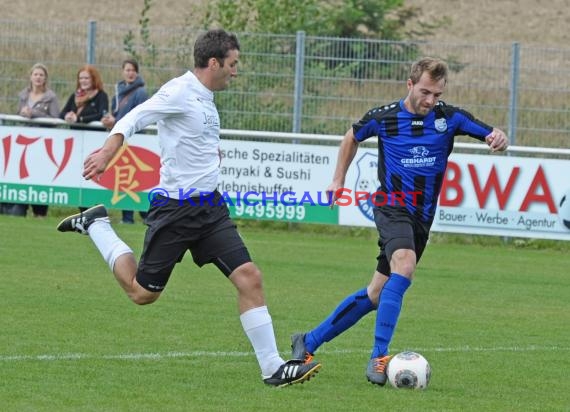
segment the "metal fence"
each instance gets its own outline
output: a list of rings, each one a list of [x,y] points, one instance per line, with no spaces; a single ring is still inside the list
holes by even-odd
[[[370,108],[402,98],[407,93],[405,84],[410,63],[419,56],[428,55],[443,58],[451,65],[452,73],[444,98],[447,102],[465,108],[483,120],[507,131],[514,144],[527,146],[570,147],[570,56],[570,49],[525,47],[518,44],[466,44],[431,42],[404,42],[307,36],[300,32],[292,35],[238,33],[242,47],[239,75],[228,90],[218,94],[217,101],[223,128],[231,129],[320,134],[342,134]],[[111,25],[98,22],[79,24],[49,23],[40,32],[32,21],[0,21],[0,113],[12,113],[16,111],[18,92],[27,85],[29,68],[37,61],[45,63],[50,71],[50,84],[59,96],[62,106],[74,89],[77,71],[83,63],[93,63],[100,69],[107,90],[112,94],[113,85],[119,78],[122,59],[131,56],[126,45],[132,37],[131,48],[139,57],[142,75],[151,93],[166,81],[192,67],[192,46],[198,32],[182,27],[149,27],[147,42],[141,40],[140,27]]]

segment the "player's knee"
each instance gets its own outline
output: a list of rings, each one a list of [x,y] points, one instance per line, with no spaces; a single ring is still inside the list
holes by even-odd
[[[391,271],[399,274],[410,279],[411,280],[414,272],[416,268],[416,256],[414,251],[405,249],[400,249],[395,252],[392,256],[390,263]]]
[[[134,293],[129,295],[130,300],[137,305],[146,305],[151,304],[157,300],[160,295],[159,293]]]
[[[249,262],[249,263],[244,264],[234,270],[230,276],[230,278],[235,285],[238,289],[257,290],[262,290],[262,275],[260,270],[253,263]]]
[[[247,284],[249,284],[249,287],[253,289],[261,289],[262,285],[262,275],[260,270],[253,264],[249,264],[247,268],[244,273],[244,277]]]
[[[412,261],[408,261],[406,262],[402,262],[392,271],[411,280],[413,279],[413,274],[415,271],[416,267],[416,263]]]

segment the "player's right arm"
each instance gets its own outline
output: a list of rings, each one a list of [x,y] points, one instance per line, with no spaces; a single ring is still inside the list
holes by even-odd
[[[103,173],[110,162],[123,144],[124,138],[123,134],[117,133],[109,136],[101,149],[91,154],[85,159],[84,164],[83,177],[87,180],[94,179],[92,178],[98,179],[99,175]]]
[[[352,126],[346,133],[340,145],[338,154],[337,161],[332,183],[327,187],[327,195],[332,196],[333,201],[331,204],[331,208],[334,204],[334,200],[337,198],[336,193],[344,187],[345,180],[347,171],[357,152],[359,143],[355,138]]]
[[[167,83],[156,93],[151,98],[136,106],[115,124],[103,146],[99,151],[91,154],[85,159],[83,175],[86,180],[96,178],[105,171],[107,166],[117,153],[123,144],[124,140],[129,138],[138,131],[149,125],[173,115],[183,113],[187,105],[187,96],[186,89],[180,86],[176,78]]]

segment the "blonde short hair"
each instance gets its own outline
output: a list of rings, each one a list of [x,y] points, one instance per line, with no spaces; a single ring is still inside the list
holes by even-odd
[[[421,77],[424,72],[427,72],[432,80],[438,81],[443,79],[447,84],[448,72],[448,68],[447,64],[443,61],[439,59],[429,57],[425,57],[417,61],[412,64],[410,73],[410,77],[409,77],[413,84],[417,84],[419,82]]]

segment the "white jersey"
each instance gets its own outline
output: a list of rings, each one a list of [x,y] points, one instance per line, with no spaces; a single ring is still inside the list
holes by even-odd
[[[178,199],[189,195],[195,196],[202,192],[212,192],[217,188],[219,169],[220,120],[214,101],[214,94],[200,82],[192,72],[188,72],[167,82],[149,99],[137,106],[115,124],[109,135],[120,133],[127,139],[138,131],[151,124],[157,123],[159,141],[161,153],[160,187],[168,191],[171,198]]]

